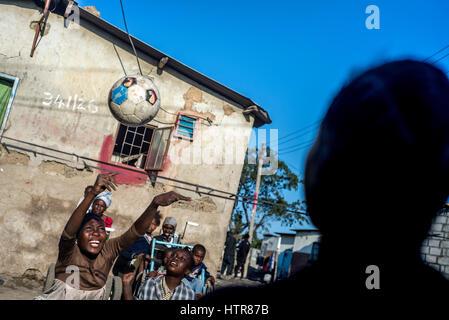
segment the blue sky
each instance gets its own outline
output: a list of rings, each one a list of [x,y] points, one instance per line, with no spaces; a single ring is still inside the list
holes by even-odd
[[[252,99],[268,112],[273,122],[265,129],[278,129],[279,138],[290,135],[280,141],[281,158],[302,176],[307,149],[294,146],[304,146],[316,135],[316,130],[301,136],[304,132],[298,130],[318,121],[323,117],[331,100],[352,73],[386,61],[403,58],[425,59],[449,44],[449,1],[445,0],[376,0],[372,1],[356,0],[335,1],[331,0],[313,1],[276,1],[254,0],[217,2],[200,0],[194,1],[153,1],[123,0],[128,28],[132,35],[205,75]],[[124,30],[124,25],[119,0],[79,0],[81,6],[94,5],[103,19]],[[370,14],[364,11],[369,4],[379,7],[380,29],[367,30],[364,22]],[[288,227],[273,222],[270,232],[289,231]],[[289,200],[304,199],[302,191],[286,194]],[[449,56],[437,63],[444,71],[449,72]],[[429,61],[433,61],[449,53],[447,49]]]

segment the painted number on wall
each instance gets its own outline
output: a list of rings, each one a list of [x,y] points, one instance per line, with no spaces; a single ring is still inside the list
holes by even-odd
[[[84,112],[94,113],[98,112],[98,108],[95,104],[93,99],[87,102],[81,97],[76,94],[72,97],[70,96],[64,101],[59,94],[55,97],[50,92],[44,92],[45,98],[43,102],[42,101],[43,106],[47,107],[51,107],[53,105],[57,106],[58,109],[62,109],[71,110],[75,112],[79,111]]]

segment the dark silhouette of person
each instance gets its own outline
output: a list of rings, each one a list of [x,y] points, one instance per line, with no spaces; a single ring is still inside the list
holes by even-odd
[[[277,312],[293,310],[300,304],[305,308],[311,308],[318,313],[331,310],[322,306],[338,301],[340,307],[369,306],[365,311],[369,313],[381,310],[386,305],[412,312],[416,309],[443,306],[438,302],[449,299],[449,281],[422,261],[420,251],[423,240],[427,237],[433,217],[443,205],[449,193],[449,82],[447,76],[439,69],[431,64],[410,60],[387,63],[364,72],[345,85],[333,100],[321,124],[318,135],[307,156],[305,172],[305,193],[308,213],[312,222],[322,234],[317,260],[289,279],[259,288],[234,288],[219,290],[202,301],[209,303],[227,300],[264,303],[272,303],[275,299],[282,301],[282,310],[273,306]]]
[[[234,272],[234,277],[237,278],[238,276],[239,271],[240,273],[240,278],[243,279],[244,273],[244,266],[251,246],[248,240],[249,238],[249,234],[245,234],[237,245],[236,264]]]
[[[221,275],[225,277],[225,271],[227,276],[229,276],[232,274],[234,261],[235,257],[236,244],[236,240],[233,236],[231,231],[228,231],[227,234],[224,251],[222,264],[221,271]]]

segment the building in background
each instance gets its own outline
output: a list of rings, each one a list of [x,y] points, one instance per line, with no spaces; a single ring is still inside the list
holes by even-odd
[[[277,234],[265,233],[261,246],[261,258],[263,262],[263,270],[267,273],[271,274],[273,278],[276,274],[275,278],[279,279],[288,278],[290,271],[290,263],[292,255],[292,252],[295,240],[295,233],[277,232]]]
[[[139,69],[127,33],[101,19],[99,15],[77,7],[73,1],[61,0],[48,17],[43,35],[37,44],[32,58],[30,54],[37,23],[42,18],[42,8],[35,5],[45,1],[0,1],[0,43],[0,143],[0,179],[4,187],[0,189],[0,245],[2,249],[0,272],[22,273],[29,268],[38,268],[44,275],[49,264],[56,261],[58,240],[67,221],[87,185],[93,184],[98,173],[111,170],[123,173],[116,177],[120,187],[113,193],[112,204],[106,213],[114,219],[115,236],[127,230],[157,194],[173,190],[192,198],[193,202],[176,204],[161,209],[162,216],[174,216],[178,222],[178,232],[182,233],[187,221],[199,223],[198,227],[187,227],[183,243],[191,244],[202,243],[207,247],[206,263],[212,272],[217,269],[234,203],[233,199],[227,200],[175,181],[186,182],[232,193],[236,193],[252,128],[271,122],[267,113],[253,101],[177,61],[136,38],[132,38],[139,58],[142,74],[151,78],[159,90],[162,108],[153,120],[137,128],[124,125],[115,120],[108,107],[108,99],[111,88],[115,82],[126,75],[139,74]],[[148,172],[158,176],[149,181]],[[98,160],[102,162],[86,160],[80,157]],[[127,169],[119,169],[113,165],[119,165]]]
[[[321,236],[319,231],[315,228],[303,229],[293,229],[296,233],[294,241],[292,256],[291,261],[291,270],[290,274],[294,274],[304,268],[308,263],[311,256],[314,252],[313,259],[317,258],[316,257],[317,245]]]
[[[275,279],[279,280],[288,278],[290,274],[291,268],[292,251],[293,249],[295,238],[296,233],[276,232],[279,234],[280,238],[278,246],[278,249],[276,253],[276,275]]]
[[[275,232],[280,236],[280,241],[279,252],[282,252],[289,249],[293,249],[295,241],[296,233],[279,232]]]
[[[276,251],[276,250],[278,243],[279,236],[274,234],[269,233],[265,233],[264,235],[263,233],[263,239],[261,245],[261,250],[260,254],[264,257],[265,257],[269,256],[272,252]]]

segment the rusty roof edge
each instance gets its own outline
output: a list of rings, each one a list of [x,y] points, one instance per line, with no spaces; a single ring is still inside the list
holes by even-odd
[[[272,122],[266,110],[265,110],[250,99],[218,82],[191,68],[177,60],[165,54],[146,43],[130,35],[136,48],[142,52],[159,61],[162,57],[168,57],[169,59],[166,65],[167,66],[211,90],[236,103],[246,110],[250,107],[256,108],[250,112],[255,118],[254,126],[259,127],[265,124],[269,124]],[[128,42],[128,35],[126,32],[84,9],[80,6],[80,18],[85,20],[123,41]]]

